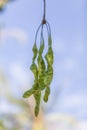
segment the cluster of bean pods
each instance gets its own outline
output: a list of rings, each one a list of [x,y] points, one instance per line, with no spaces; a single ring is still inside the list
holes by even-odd
[[[31,97],[29,96],[33,95],[36,103],[35,110],[35,116],[37,117],[39,113],[40,105],[41,98],[42,94],[42,90],[44,94],[43,99],[46,103],[48,100],[48,98],[50,94],[50,85],[52,81],[53,77],[53,62],[54,58],[53,53],[52,44],[51,31],[50,26],[48,22],[46,22],[46,24],[41,24],[38,29],[36,33],[35,42],[32,50],[34,55],[33,54],[32,63],[30,67],[30,68],[34,75],[34,83],[31,89],[27,91],[23,94],[23,97],[26,98]],[[48,49],[45,55],[44,54],[43,52],[45,48],[45,45],[43,33],[43,29],[44,25],[45,25],[47,30],[48,36]],[[41,28],[40,41],[40,42],[39,50],[36,43],[37,36],[38,34],[38,32]]]

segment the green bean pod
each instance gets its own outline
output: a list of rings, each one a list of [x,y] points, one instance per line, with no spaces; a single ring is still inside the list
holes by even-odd
[[[48,100],[48,98],[50,94],[50,87],[48,85],[45,90],[45,93],[43,99],[46,103]]]
[[[39,82],[39,85],[41,90],[43,90],[45,87],[44,83],[44,79],[46,68],[44,60],[42,54],[43,54],[44,46],[44,40],[43,40],[40,45],[40,47],[38,53],[38,60],[37,58],[38,66],[38,74],[39,80],[38,78]]]
[[[47,70],[45,74],[44,83],[46,87],[45,92],[43,99],[46,103],[48,100],[48,99],[50,92],[50,87],[47,86],[50,86],[51,83],[53,78],[53,69],[52,64],[53,66],[53,59],[54,61],[53,56],[52,43],[51,35],[50,37],[49,35],[48,42],[48,51],[45,56],[45,57],[47,64]]]
[[[47,22],[46,25],[49,36],[48,37],[48,50],[46,54],[45,53],[45,57],[43,56],[44,46],[43,28],[43,22],[42,25],[40,25],[36,33],[35,41],[34,45],[32,49],[33,53],[32,63],[30,67],[30,69],[33,73],[34,77],[34,81],[33,85],[31,89],[26,91],[23,95],[24,98],[27,98],[31,96],[32,95],[34,96],[35,102],[36,103],[35,106],[34,112],[36,117],[38,116],[40,107],[41,97],[42,91],[45,92],[44,95],[43,99],[46,103],[47,102],[50,94],[50,85],[52,81],[53,77],[53,63],[54,59],[52,46],[52,42],[51,33],[50,26]],[[39,49],[37,48],[36,43],[37,35],[40,28],[41,26],[41,40]],[[46,91],[43,91],[44,90]]]
[[[37,90],[36,94],[35,92],[34,95],[35,101],[36,103],[34,113],[35,111],[35,116],[37,117],[39,113],[40,104],[41,96],[41,91]]]

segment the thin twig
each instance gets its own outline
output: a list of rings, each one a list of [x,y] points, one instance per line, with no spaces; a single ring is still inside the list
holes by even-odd
[[[46,24],[46,0],[43,0],[44,4],[44,6],[43,17],[42,24]]]
[[[44,8],[43,19],[45,19],[46,15],[46,0],[42,0],[44,1]]]

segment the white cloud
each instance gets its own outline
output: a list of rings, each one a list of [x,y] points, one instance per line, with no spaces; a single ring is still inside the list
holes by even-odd
[[[30,86],[28,85],[32,86],[29,84],[31,84],[32,78],[31,74],[29,75],[25,70],[24,71],[22,67],[19,63],[15,63],[11,65],[10,68],[10,72],[13,78],[16,78],[14,79],[18,81],[16,82],[18,82],[22,85],[26,86],[26,85]]]
[[[66,101],[71,102],[74,104],[79,105],[83,105],[87,102],[86,97],[86,95],[82,94],[83,93],[79,91],[78,93],[68,95],[67,97],[66,95]]]
[[[11,104],[7,101],[3,99],[3,100],[0,101],[0,114],[1,114],[5,113],[4,114],[9,113],[12,114],[10,113],[14,114],[20,112],[21,109],[15,105]]]
[[[69,130],[73,129],[74,130],[87,130],[87,120],[81,120],[77,119],[74,117],[66,114],[58,113],[52,113],[54,114],[50,114],[46,115],[45,119],[46,117],[46,123],[48,126],[48,130],[52,130],[51,129],[53,130],[55,127],[55,130],[65,130],[69,129]]]
[[[77,122],[77,121],[74,117],[60,113],[54,113],[46,116],[46,119],[48,123],[49,128],[48,126],[49,130],[53,129],[52,130],[55,128],[55,130],[65,130],[70,129],[68,130],[72,129],[75,130]]]
[[[87,130],[87,121],[82,121],[78,122],[77,126],[77,130]]]
[[[86,112],[87,108],[87,104],[86,95],[83,95],[80,91],[79,93],[71,94],[67,96],[64,95],[64,99],[63,97],[59,105],[58,103],[58,106],[60,107],[58,107],[60,111],[63,110],[67,112],[67,111],[71,112],[71,115],[73,111],[76,115],[74,116],[78,117],[83,118],[87,115],[87,110]]]
[[[17,40],[18,40],[19,43],[27,43],[28,39],[27,33],[22,29],[18,28],[4,28],[6,29],[2,29],[0,32],[0,37],[1,43],[6,43],[6,42],[9,38],[13,38]]]
[[[86,101],[87,102],[85,98],[82,94],[74,94],[66,96],[64,101],[65,103],[64,102],[65,106],[72,108],[74,107],[77,108],[75,107],[80,107],[84,105],[85,105]]]

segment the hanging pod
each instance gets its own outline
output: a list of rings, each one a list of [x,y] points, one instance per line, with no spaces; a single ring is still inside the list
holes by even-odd
[[[51,32],[49,23],[48,22],[45,24],[41,24],[38,29],[36,33],[35,42],[32,50],[33,52],[32,65],[31,63],[30,70],[33,72],[34,76],[34,82],[32,88],[24,93],[23,97],[26,98],[31,97],[29,96],[33,95],[36,103],[35,108],[35,116],[38,116],[40,107],[40,104],[42,92],[43,90],[44,94],[43,100],[46,102],[47,102],[50,94],[50,85],[52,81],[53,77],[53,62],[54,58],[53,54],[52,43]],[[46,27],[48,34],[48,49],[45,55],[46,56],[43,56],[44,52],[43,54],[45,47],[45,43],[44,39],[43,32],[44,25],[46,25]],[[38,49],[37,45],[37,38],[39,30],[41,30],[40,39],[40,45]]]
[[[36,33],[35,40],[32,51],[33,51],[33,54],[32,63],[30,67],[30,69],[33,73],[34,77],[34,82],[32,88],[26,91],[23,95],[24,98],[27,98],[31,96],[32,94],[34,97],[35,101],[36,105],[35,103],[35,108],[34,112],[36,117],[38,116],[40,108],[41,97],[43,94],[41,93],[45,93],[44,94],[43,98],[44,102],[47,102],[50,94],[50,87],[53,77],[53,66],[54,56],[52,47],[52,43],[51,30],[49,23],[45,20],[45,11],[46,11],[45,7],[46,5],[45,0],[44,1],[44,13],[42,22],[38,28]],[[45,43],[44,36],[43,32],[44,26],[46,27],[48,36],[48,44]],[[37,39],[39,30],[41,32],[40,35],[40,44],[38,48],[37,46]],[[44,52],[45,48],[49,48],[47,50],[47,52],[45,50]],[[46,54],[44,54],[45,52],[46,52]]]

